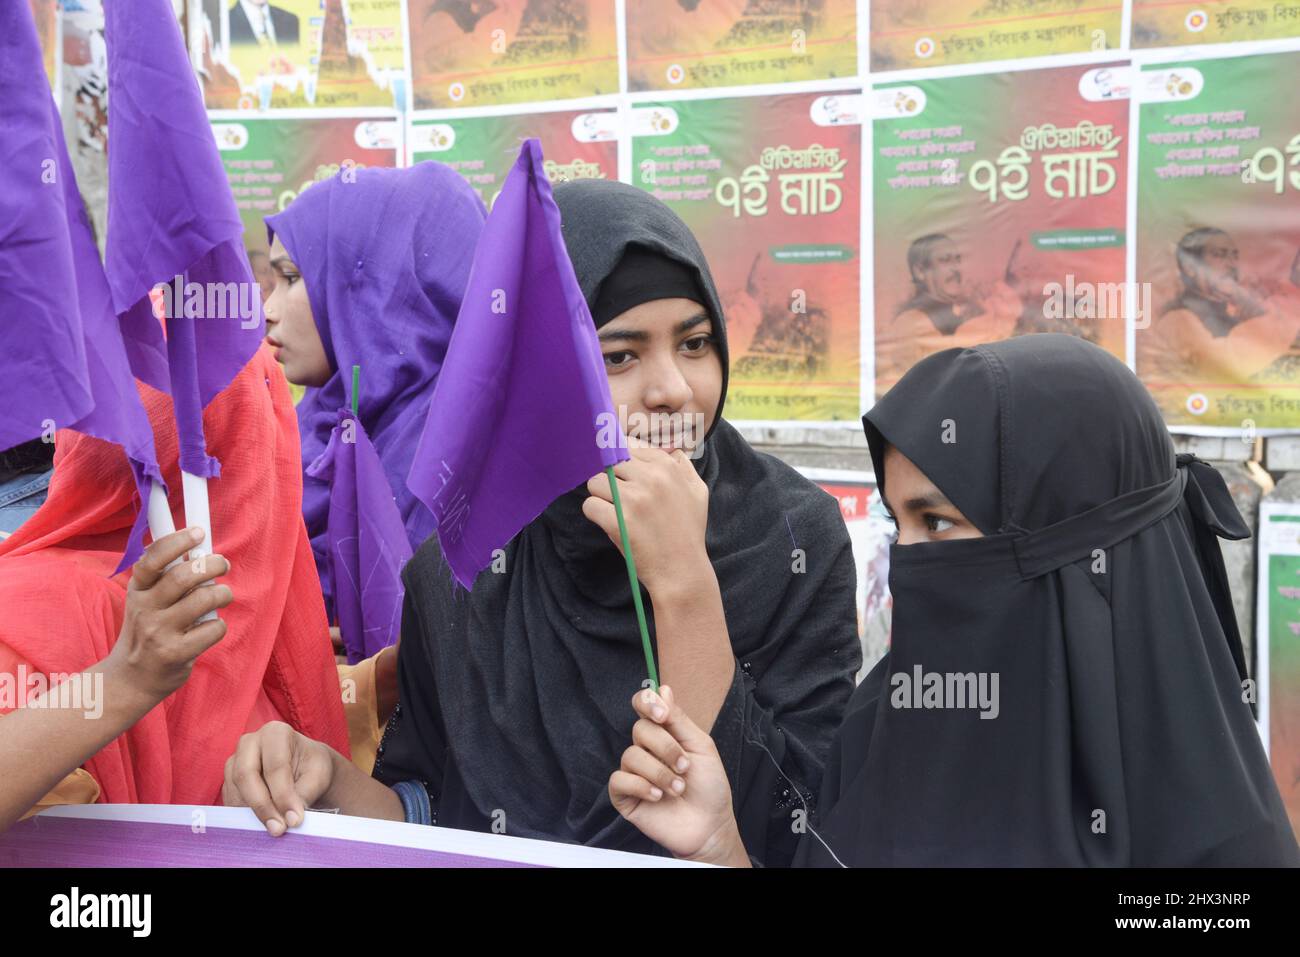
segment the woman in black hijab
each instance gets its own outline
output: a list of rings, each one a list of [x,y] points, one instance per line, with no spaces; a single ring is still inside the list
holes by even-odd
[[[855,573],[848,534],[835,501],[782,462],[754,451],[722,417],[728,366],[724,316],[703,253],[685,225],[667,206],[635,187],[604,181],[579,181],[556,186],[566,245],[598,329],[613,397],[628,433],[662,448],[632,447],[632,461],[616,468],[664,680],[675,683],[682,703],[713,734],[748,851],[765,864],[789,863],[861,660],[856,624]],[[399,704],[386,730],[371,779],[360,780],[347,761],[279,724],[251,736],[232,760],[227,791],[254,808],[274,835],[299,821],[302,808],[316,802],[351,813],[653,853],[664,853],[614,811],[606,789],[608,769],[625,750],[635,718],[625,704],[646,674],[624,559],[610,539],[610,492],[603,476],[559,498],[519,534],[466,594],[456,587],[433,537],[404,568],[406,595],[398,664]],[[687,435],[655,436],[631,420],[654,413],[675,416]],[[642,482],[665,493],[650,500],[635,493]]]
[[[893,631],[890,651],[856,691],[835,741],[821,790],[821,812],[801,844],[795,865],[1264,866],[1297,864],[1297,847],[1247,703],[1246,667],[1217,539],[1249,535],[1217,471],[1175,451],[1154,402],[1129,370],[1104,350],[1070,336],[1043,334],[935,354],[914,367],[863,419],[874,465],[901,536],[891,552]],[[645,777],[622,768],[610,778],[611,797],[622,813],[680,855],[743,865],[742,840],[729,825],[707,737],[678,708],[656,720],[657,699],[648,691],[634,701],[661,763],[684,751],[691,763],[684,794],[653,797],[647,787],[662,768]]]

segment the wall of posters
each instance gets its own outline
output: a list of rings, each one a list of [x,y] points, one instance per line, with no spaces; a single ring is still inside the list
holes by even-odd
[[[1132,47],[1141,48],[1258,40],[1300,36],[1300,3],[1295,0],[1229,0],[1225,3],[1202,0],[1133,0],[1132,25]]]
[[[437,160],[453,167],[473,185],[489,208],[496,198],[525,138],[538,138],[545,158],[544,167],[552,182],[583,178],[618,179],[618,115],[614,110],[558,111],[510,115],[442,117],[437,119],[413,117],[408,138],[412,161]]]
[[[870,68],[872,72],[1115,49],[1122,45],[1122,3],[1112,0],[1082,3],[1077,0],[896,0],[871,0]]]
[[[920,81],[873,90],[876,395],[883,394],[912,364],[935,351],[1034,332],[1057,331],[1086,337],[1121,357],[1125,356],[1125,278],[1126,160],[1128,135],[1127,68],[1118,66],[1074,67]]]
[[[213,131],[245,229],[244,238],[258,282],[271,282],[265,257],[267,246],[264,217],[283,210],[297,195],[318,181],[334,176],[343,168],[396,167],[400,153],[400,127],[395,117],[320,116],[311,114],[270,118],[231,113],[211,115]]]
[[[1278,786],[1295,831],[1300,835],[1300,503],[1266,500],[1261,501],[1259,533],[1259,580],[1256,627],[1258,698],[1260,725]]]
[[[628,88],[633,91],[742,85],[851,77],[857,74],[857,0],[627,0]]]
[[[1300,172],[1300,102],[1272,92],[1300,85],[1300,52],[1154,66],[1142,70],[1137,93],[1141,101],[1138,170],[1137,279],[1154,304],[1153,318],[1135,329],[1136,368],[1171,424],[1246,428],[1294,428],[1300,425]]]
[[[615,0],[407,0],[414,107],[420,109],[492,105],[563,99],[619,92],[619,75]]]
[[[403,107],[405,103],[405,56],[401,18],[401,0],[198,0],[201,22],[191,38],[201,46],[197,52],[206,105],[211,109]]]
[[[858,421],[859,353],[860,95],[848,92],[680,101],[639,106],[633,113],[633,182],[666,202],[692,228],[706,253],[727,314],[732,366],[726,415],[732,419]]]
[[[307,131],[395,123],[380,138],[392,164],[439,158],[463,172],[490,204],[522,138],[539,137],[554,178],[623,178],[669,201],[699,235],[719,278],[734,346],[731,417],[856,429],[859,414],[913,362],[942,348],[1049,329],[1085,336],[1130,362],[1152,390],[1173,430],[1300,430],[1300,127],[1300,22],[1300,0],[1131,0],[450,0],[174,0],[213,120],[227,136],[233,117],[248,117],[250,137],[280,136],[275,168],[231,169],[241,205],[265,213],[269,175],[307,183],[347,158]],[[91,218],[102,235],[107,138],[102,0],[30,0]],[[1139,98],[1140,155],[1129,154],[1132,91]],[[1218,43],[1190,59],[1165,47]],[[336,142],[361,151],[349,129]]]

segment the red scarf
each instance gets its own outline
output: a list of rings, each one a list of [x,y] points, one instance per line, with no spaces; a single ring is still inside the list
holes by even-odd
[[[221,580],[232,588],[235,602],[219,613],[229,626],[225,638],[200,656],[185,684],[83,765],[102,787],[101,802],[115,803],[219,804],[224,767],[264,690],[275,710],[295,729],[348,755],[348,738],[340,690],[317,573],[301,515],[302,475],[296,415],[282,372],[264,347],[203,413],[208,449],[222,464],[222,476],[209,482],[214,549],[231,561],[231,573]],[[129,571],[112,577],[139,505],[129,467],[121,447],[74,432],[60,431],[56,437],[55,471],[46,504],[0,547],[0,641],[32,668],[46,674],[83,671],[108,655],[121,629]],[[178,529],[184,525],[177,436],[169,397],[140,384]]]

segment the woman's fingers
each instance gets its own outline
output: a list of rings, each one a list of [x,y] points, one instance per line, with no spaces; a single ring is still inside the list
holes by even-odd
[[[203,622],[188,629],[183,635],[183,651],[186,657],[192,660],[223,639],[227,632],[227,625],[225,621],[219,618]]]
[[[161,613],[166,623],[180,631],[185,631],[195,622],[206,613],[226,607],[233,599],[233,591],[227,585],[214,585],[196,588]]]
[[[633,745],[624,752],[620,766],[621,770],[640,776],[658,787],[666,793],[680,795],[685,791],[686,782],[669,767],[665,765],[657,758],[639,746]]]
[[[610,502],[593,495],[583,501],[582,508],[584,516],[602,529],[617,544],[620,540],[616,508]]]
[[[236,799],[236,804],[250,807],[258,818],[274,837],[284,833],[285,824],[276,807],[264,780],[261,750],[264,731],[244,735],[241,739],[229,769],[229,777]]]
[[[659,694],[648,688],[638,692],[633,699],[633,707],[640,716],[664,727],[688,754],[707,750],[712,747],[712,741],[708,734],[702,731],[676,703],[668,686],[662,685]]]
[[[635,723],[633,730],[633,739],[634,743],[655,757],[666,766],[673,769],[677,774],[684,774],[690,766],[689,760],[681,746],[664,727],[643,718]]]
[[[609,480],[606,473],[600,472],[587,481],[587,489],[589,494],[612,504],[613,498]]]
[[[231,564],[221,555],[213,554],[187,562],[183,562],[165,572],[149,592],[151,602],[155,608],[167,608],[175,604],[185,595],[195,588],[218,577],[228,574]]]
[[[664,792],[645,778],[625,770],[617,770],[611,774],[608,790],[611,802],[618,812],[625,815],[631,812],[640,801],[656,802],[662,799]]]
[[[170,563],[186,553],[203,539],[203,530],[198,528],[189,528],[169,534],[149,545],[133,568],[129,588],[133,590],[147,590],[152,588],[163,575]]]
[[[288,734],[266,734],[261,751],[261,762],[262,776],[281,820],[289,827],[299,825],[304,818],[305,806],[296,788],[293,770],[294,766],[293,754],[294,736],[292,732]]]

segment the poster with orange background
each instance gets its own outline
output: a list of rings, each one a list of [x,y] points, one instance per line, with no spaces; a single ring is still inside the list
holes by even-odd
[[[414,109],[427,109],[495,105],[582,97],[619,92],[619,73],[614,0],[407,0]]]
[[[859,29],[856,0],[627,0],[628,88],[633,91],[729,86],[851,77],[857,74],[857,40]]]
[[[1119,0],[871,0],[870,67],[873,72],[1115,49],[1122,47],[1123,5]]]

